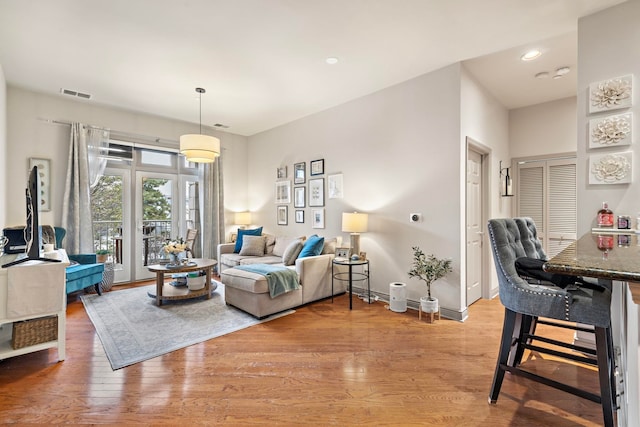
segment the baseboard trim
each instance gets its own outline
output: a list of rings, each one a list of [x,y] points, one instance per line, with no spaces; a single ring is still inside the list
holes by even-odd
[[[468,312],[467,308],[461,311],[446,308],[441,306],[440,309],[440,314],[442,318],[464,322],[468,317]],[[386,302],[388,303],[390,299],[390,295],[382,292],[378,292],[371,290],[371,297],[380,301]],[[407,299],[407,308],[418,311],[419,301]],[[354,286],[353,291],[354,295],[365,294],[367,289]]]

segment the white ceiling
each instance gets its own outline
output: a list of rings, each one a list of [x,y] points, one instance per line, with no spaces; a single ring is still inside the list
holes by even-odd
[[[209,126],[219,123],[230,126],[229,132],[252,135],[465,59],[465,66],[509,109],[575,95],[576,35],[577,19],[625,0],[199,0],[0,0],[0,59],[8,84],[53,94],[65,88],[93,95],[88,101],[198,123],[199,117],[196,86],[207,90],[202,99],[202,122]],[[563,79],[535,80],[533,74],[568,64],[573,70]],[[524,64],[518,58],[525,49],[541,42],[545,54],[539,60]],[[337,65],[327,65],[324,60],[331,55],[340,59]]]

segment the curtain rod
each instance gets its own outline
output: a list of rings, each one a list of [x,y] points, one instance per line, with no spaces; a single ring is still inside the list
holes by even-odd
[[[83,125],[96,129],[101,130],[108,130],[113,135],[131,139],[136,140],[140,140],[148,142],[163,143],[173,147],[175,147],[180,141],[156,137],[115,130],[99,126],[88,124]],[[38,118],[38,120],[48,123],[54,124],[58,124],[62,125],[71,126],[72,122],[63,120],[54,119]]]

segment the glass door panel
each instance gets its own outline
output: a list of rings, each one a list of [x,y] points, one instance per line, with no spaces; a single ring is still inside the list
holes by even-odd
[[[182,197],[180,217],[183,219],[180,223],[180,236],[186,238],[188,230],[193,229],[197,230],[196,239],[192,247],[192,253],[189,255],[195,258],[201,257],[201,246],[199,242],[201,241],[200,224],[199,188],[199,183],[196,176],[181,176],[181,194],[185,196]]]
[[[131,281],[131,259],[129,249],[125,244],[130,233],[130,189],[130,175],[128,170],[114,169],[106,169],[103,175],[91,190],[91,204],[93,220],[94,250],[109,250],[109,262],[114,262],[115,282]]]
[[[161,250],[166,240],[178,237],[178,207],[176,203],[178,192],[176,175],[147,172],[138,172],[136,180],[136,203],[134,253],[136,265],[135,281],[155,277],[153,273],[149,272],[146,266],[157,263],[164,259],[165,255]]]

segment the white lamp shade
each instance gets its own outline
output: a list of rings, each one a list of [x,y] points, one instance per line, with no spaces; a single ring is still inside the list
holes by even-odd
[[[235,224],[240,225],[250,225],[251,223],[251,216],[250,212],[239,212],[235,213]]]
[[[185,156],[188,161],[198,163],[210,163],[214,162],[216,157],[220,156],[220,139],[208,135],[196,134],[187,134],[180,137],[180,153]]]
[[[345,232],[356,233],[367,232],[368,228],[368,214],[364,213],[342,213],[342,231]]]

